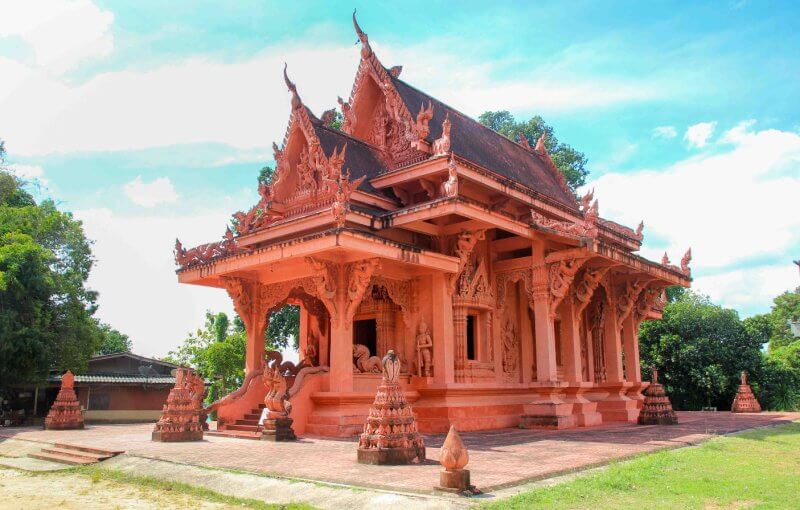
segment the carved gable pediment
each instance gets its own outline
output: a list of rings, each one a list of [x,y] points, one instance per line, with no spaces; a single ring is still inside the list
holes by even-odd
[[[362,56],[349,100],[346,102],[339,98],[339,102],[344,116],[342,131],[354,137],[367,142],[378,149],[384,163],[391,167],[425,154],[417,149],[418,143],[428,135],[428,122],[432,116],[431,108],[421,109],[415,117],[408,109],[394,84],[392,74],[380,62],[370,46],[366,35],[357,27],[357,32],[362,43]]]

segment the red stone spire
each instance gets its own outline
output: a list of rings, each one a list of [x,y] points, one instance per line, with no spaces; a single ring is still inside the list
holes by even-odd
[[[168,396],[161,415],[152,433],[152,440],[165,442],[198,441],[203,439],[203,426],[201,422],[201,416],[205,416],[202,405],[205,390],[204,381],[189,368],[181,367],[176,370],[176,382]]]
[[[50,430],[84,429],[84,422],[82,412],[74,390],[74,375],[69,370],[62,375],[61,383],[61,387],[55,401],[49,411],[44,423],[44,428]]]
[[[425,461],[425,448],[423,440],[419,434],[411,406],[407,402],[399,381],[400,361],[393,350],[390,350],[382,360],[383,377],[360,438],[357,457],[359,463],[389,465],[417,463]]]
[[[652,380],[645,392],[645,396],[642,409],[639,414],[638,423],[641,425],[670,425],[678,423],[677,417],[665,392],[663,386],[658,381],[658,373],[657,369],[654,365],[652,368]]]
[[[747,376],[745,371],[742,371],[740,384],[732,405],[731,412],[736,413],[761,413],[761,407],[754,395],[747,381]]]

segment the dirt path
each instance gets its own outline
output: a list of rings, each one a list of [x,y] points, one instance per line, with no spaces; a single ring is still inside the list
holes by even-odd
[[[141,510],[148,509],[179,509],[226,510],[241,507],[207,501],[193,496],[101,480],[94,481],[88,476],[73,473],[53,474],[31,474],[11,469],[0,469],[0,509],[23,509],[27,510],[42,509],[96,510],[121,509]]]

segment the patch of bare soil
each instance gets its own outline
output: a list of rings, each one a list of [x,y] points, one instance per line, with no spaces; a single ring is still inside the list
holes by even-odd
[[[27,510],[56,508],[73,510],[144,509],[180,509],[225,510],[239,507],[204,500],[192,496],[102,480],[94,481],[88,476],[70,473],[60,474],[40,474],[34,475],[10,469],[0,469],[0,509],[23,509]]]

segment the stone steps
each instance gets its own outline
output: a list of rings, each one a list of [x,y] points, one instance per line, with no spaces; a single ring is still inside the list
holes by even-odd
[[[28,456],[36,459],[72,465],[83,465],[96,463],[118,455],[124,452],[115,450],[107,450],[98,448],[66,444],[62,443],[58,443],[44,448],[39,452],[30,453]]]

